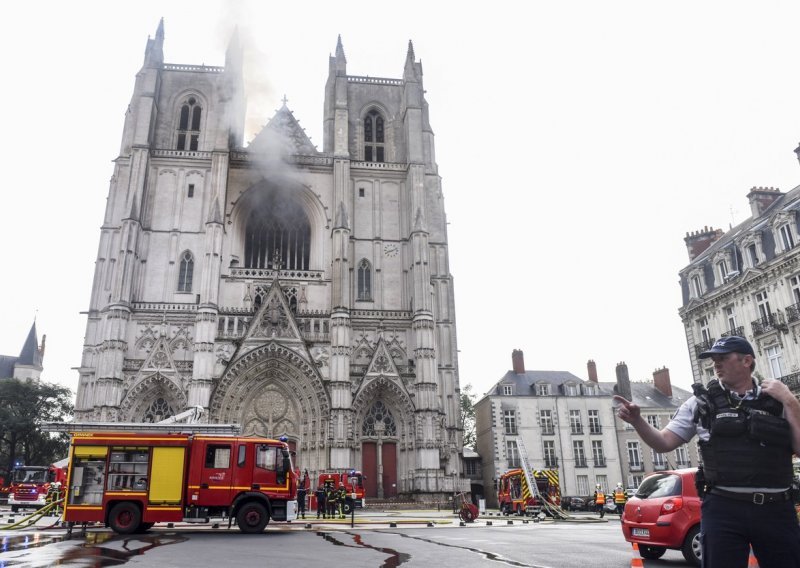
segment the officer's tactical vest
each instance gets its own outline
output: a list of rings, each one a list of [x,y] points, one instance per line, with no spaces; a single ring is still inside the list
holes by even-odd
[[[768,395],[760,395],[757,400],[733,401],[717,380],[713,379],[708,384],[708,389],[698,384],[692,386],[699,404],[694,419],[710,431],[710,440],[699,442],[706,484],[711,487],[718,485],[740,487],[786,488],[790,486],[793,478],[791,436],[789,424],[782,416],[783,408],[782,404]]]

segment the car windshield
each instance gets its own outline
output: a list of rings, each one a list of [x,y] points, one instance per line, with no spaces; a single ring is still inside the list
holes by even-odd
[[[670,474],[660,474],[649,477],[643,481],[636,493],[636,497],[642,499],[665,497],[680,495],[682,491],[682,484],[681,479],[678,475]]]

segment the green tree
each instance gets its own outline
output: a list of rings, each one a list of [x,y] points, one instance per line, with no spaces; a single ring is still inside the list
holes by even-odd
[[[27,465],[47,465],[67,456],[69,443],[68,434],[54,434],[42,432],[39,425],[44,422],[51,422],[63,421],[73,414],[72,391],[66,387],[34,380],[2,379],[0,383],[0,474],[7,476],[15,462],[19,461]]]
[[[464,446],[476,450],[476,434],[475,411],[474,406],[477,396],[472,390],[472,385],[468,384],[461,390],[460,397],[460,402],[461,426],[463,430],[463,440]]]

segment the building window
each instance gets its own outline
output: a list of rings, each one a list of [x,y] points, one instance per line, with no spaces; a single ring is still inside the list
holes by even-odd
[[[540,427],[542,431],[542,434],[554,434],[554,427],[551,410],[540,410]]]
[[[393,437],[397,436],[397,426],[392,413],[381,400],[377,400],[373,405],[367,415],[362,426],[362,436],[369,437],[374,437],[378,436],[379,430],[375,424],[383,423],[382,427],[383,435]]]
[[[143,422],[148,423],[154,423],[159,422],[174,415],[174,411],[164,398],[160,397],[151,403],[145,411],[144,415]]]
[[[589,494],[589,490],[588,475],[576,475],[576,484],[577,494],[580,496],[585,496]]]
[[[657,471],[666,469],[666,461],[665,454],[656,452],[655,450],[651,450],[652,454],[652,458],[654,469]]]
[[[685,445],[682,445],[675,449],[675,453],[676,465],[679,467],[687,467],[691,464],[689,462],[687,449]]]
[[[694,298],[698,298],[702,296],[703,292],[699,275],[693,275],[691,278],[691,284]]]
[[[178,292],[192,292],[192,286],[194,262],[191,252],[185,251],[181,258],[179,269]]]
[[[599,414],[599,410],[588,410],[588,418],[589,428],[590,434],[601,434],[602,430],[600,422]]]
[[[765,290],[755,294],[756,303],[760,318],[765,322],[768,321],[771,315],[771,311],[769,303],[767,291]]]
[[[703,317],[698,320],[698,326],[701,338],[704,343],[708,344],[713,343],[708,321],[708,317]]]
[[[795,304],[800,304],[800,276],[796,275],[790,278],[790,285],[792,293],[792,299]]]
[[[771,373],[771,378],[778,379],[784,375],[782,359],[782,351],[780,345],[774,345],[766,348],[766,353],[767,359]]]
[[[188,198],[192,198],[194,197],[195,185],[193,184],[188,184],[187,195]]]
[[[575,467],[587,467],[586,459],[583,441],[579,440],[573,440],[573,452],[575,463]]]
[[[372,301],[371,290],[371,265],[369,261],[363,258],[358,265],[357,274],[357,285],[358,289],[357,296],[358,301]]]
[[[627,443],[628,459],[631,470],[642,470],[642,462],[641,457],[640,446],[638,441],[628,441]]]
[[[506,443],[506,450],[507,454],[508,468],[517,468],[521,467],[520,459],[517,445],[516,441],[508,440]]]
[[[608,492],[608,485],[607,476],[605,475],[597,475],[596,478],[596,484],[600,485],[601,490],[604,494]]]
[[[550,394],[550,384],[537,384],[536,387],[536,394],[539,396],[549,396]]]
[[[517,435],[516,411],[512,410],[505,410],[504,413],[504,428],[505,434],[510,435]]]
[[[364,160],[368,162],[385,162],[385,150],[384,119],[379,112],[373,109],[367,115],[364,120]]]
[[[597,394],[597,390],[595,386],[593,385],[585,384],[582,387],[584,396],[596,396]]]
[[[755,244],[751,244],[746,247],[746,254],[749,261],[751,267],[757,266],[759,262],[756,245]]]
[[[509,396],[513,395],[513,385],[502,385],[502,394],[505,396]]]
[[[543,454],[546,468],[554,468],[558,467],[558,462],[555,449],[555,442],[552,440],[543,440]]]
[[[311,242],[311,229],[307,217],[299,204],[284,199],[274,194],[270,194],[258,201],[251,211],[246,222],[245,237],[245,250],[244,267],[249,268],[258,268],[278,270],[309,270]]]
[[[596,467],[605,467],[606,463],[603,449],[602,440],[594,440],[591,442],[593,459]]]
[[[176,149],[181,150],[198,151],[202,109],[197,103],[196,97],[189,97],[182,106],[180,110]]]
[[[564,387],[564,391],[566,396],[577,396],[578,392],[578,390],[577,385],[573,384],[565,384]]]
[[[720,285],[725,282],[729,273],[727,265],[727,261],[723,259],[717,263],[717,269],[719,281]]]
[[[569,413],[571,434],[583,434],[580,410],[570,410]]]
[[[784,252],[791,250],[794,246],[794,241],[790,225],[785,223],[784,225],[780,226],[779,231]]]
[[[628,479],[628,486],[634,488],[638,488],[641,483],[642,483],[643,479],[643,475],[639,474],[629,474]]]
[[[647,415],[646,419],[648,423],[656,429],[660,429],[659,422],[659,416],[657,415]]]
[[[735,312],[733,306],[728,306],[725,308],[725,312],[727,320],[728,330],[733,333],[733,332],[737,332],[737,324]]]

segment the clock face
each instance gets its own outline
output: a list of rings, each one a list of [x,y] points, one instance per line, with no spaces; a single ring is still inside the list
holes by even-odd
[[[393,257],[397,255],[399,251],[399,249],[398,245],[394,244],[386,244],[384,247],[384,254],[389,257]]]

